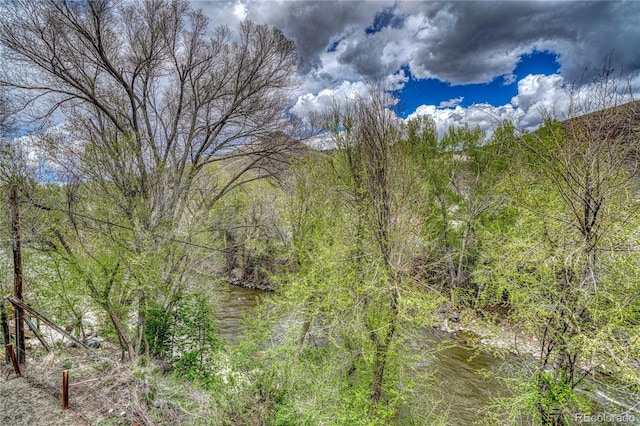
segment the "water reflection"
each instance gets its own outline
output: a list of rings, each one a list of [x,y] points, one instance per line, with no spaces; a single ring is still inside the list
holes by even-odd
[[[218,336],[225,340],[231,344],[236,343],[241,330],[242,319],[253,311],[262,298],[270,296],[269,294],[258,290],[248,289],[236,286],[225,284],[219,284],[214,289],[212,295],[212,299],[214,306],[214,322]]]
[[[435,363],[435,381],[439,384],[435,388],[435,392],[448,407],[448,425],[469,425],[478,420],[482,417],[482,408],[488,406],[494,398],[505,394],[504,386],[495,378],[487,376],[486,372],[497,373],[503,361],[494,357],[488,353],[458,346],[445,348],[437,353]]]

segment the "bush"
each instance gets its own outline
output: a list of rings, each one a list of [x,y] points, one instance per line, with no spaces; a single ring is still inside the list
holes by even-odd
[[[166,309],[156,306],[149,309],[146,316],[146,336],[149,343],[150,354],[157,358],[169,362],[174,371],[193,381],[202,381],[206,383],[212,379],[216,363],[214,358],[219,348],[219,342],[216,336],[211,305],[209,300],[204,294],[194,293],[179,300],[172,308]]]

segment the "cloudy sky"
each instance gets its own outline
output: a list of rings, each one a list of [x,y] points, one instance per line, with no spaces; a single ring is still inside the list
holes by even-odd
[[[559,114],[566,110],[567,95],[572,86],[592,81],[609,59],[616,71],[622,71],[632,79],[634,87],[640,90],[640,1],[604,1],[600,2],[572,1],[466,1],[444,2],[418,1],[262,1],[232,0],[228,1],[193,1],[193,7],[202,9],[211,19],[213,24],[223,23],[233,27],[244,18],[275,26],[296,42],[303,64],[300,87],[291,110],[301,117],[327,104],[332,96],[347,97],[364,90],[366,81],[382,81],[399,91],[398,115],[404,118],[419,114],[428,114],[435,118],[442,132],[450,124],[465,123],[490,130],[498,121],[509,118],[524,128],[533,128],[538,124],[541,110],[554,110]]]

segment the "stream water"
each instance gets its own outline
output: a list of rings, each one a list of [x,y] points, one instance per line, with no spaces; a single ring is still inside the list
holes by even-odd
[[[440,401],[439,408],[447,411],[447,425],[470,425],[483,416],[483,411],[487,409],[493,398],[504,395],[507,391],[502,383],[486,373],[497,373],[506,361],[496,358],[488,353],[471,349],[456,345],[451,345],[438,350],[429,367],[433,373],[436,385],[433,389],[434,396],[438,397]],[[450,340],[451,336],[441,336],[441,340]]]
[[[508,360],[500,359],[485,351],[474,350],[460,345],[450,334],[432,330],[426,330],[405,340],[409,350],[415,356],[412,375],[417,378],[424,377],[431,382],[431,386],[420,387],[416,389],[426,389],[429,394],[426,399],[433,402],[436,412],[431,418],[435,418],[439,413],[446,412],[446,421],[447,425],[464,426],[471,425],[481,417],[495,397],[506,395],[508,391],[505,385],[489,373],[497,373],[505,368],[513,370],[517,364],[515,359]],[[263,298],[269,297],[269,293],[227,285],[220,285],[214,293],[215,307],[214,321],[219,335],[229,343],[235,343],[239,335],[243,317],[250,315]],[[607,412],[608,396],[595,391],[592,398],[601,408],[603,412]],[[640,420],[637,402],[626,400],[625,403]],[[401,411],[399,424],[408,423],[401,420],[405,416]],[[425,395],[417,395],[423,399]]]
[[[431,376],[435,385],[429,388],[433,392],[432,399],[437,402],[438,410],[447,410],[447,425],[469,425],[479,418],[481,410],[491,402],[491,398],[504,393],[504,387],[496,379],[488,378],[483,372],[490,371],[497,372],[504,362],[486,353],[476,351],[457,345],[450,335],[435,331],[427,331],[420,339],[412,339],[412,351],[421,356],[415,367],[415,374]],[[218,334],[228,342],[235,343],[240,331],[242,318],[252,312],[262,298],[269,296],[261,291],[232,286],[221,286],[216,289],[215,298],[215,322]]]

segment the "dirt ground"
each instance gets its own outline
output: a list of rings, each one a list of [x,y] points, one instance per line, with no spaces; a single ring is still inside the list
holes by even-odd
[[[39,425],[46,426],[61,425],[80,426],[89,424],[71,409],[62,411],[59,399],[39,388],[24,377],[16,378],[12,370],[3,369],[0,379],[0,425]]]
[[[0,364],[0,426],[11,425],[28,425],[32,426],[65,425],[75,426],[84,425],[127,425],[140,424],[150,426],[157,423],[148,415],[150,409],[171,414],[173,411],[165,409],[160,401],[150,408],[147,404],[149,385],[144,371],[137,367],[120,363],[110,350],[100,350],[90,354],[76,348],[65,348],[61,350],[47,353],[32,348],[21,378],[16,378],[12,366]],[[61,389],[62,373],[65,370],[69,371],[69,410],[61,410]],[[179,413],[167,419],[175,420]],[[1,358],[4,362],[4,354],[0,351]],[[178,418],[173,424],[179,424]]]

